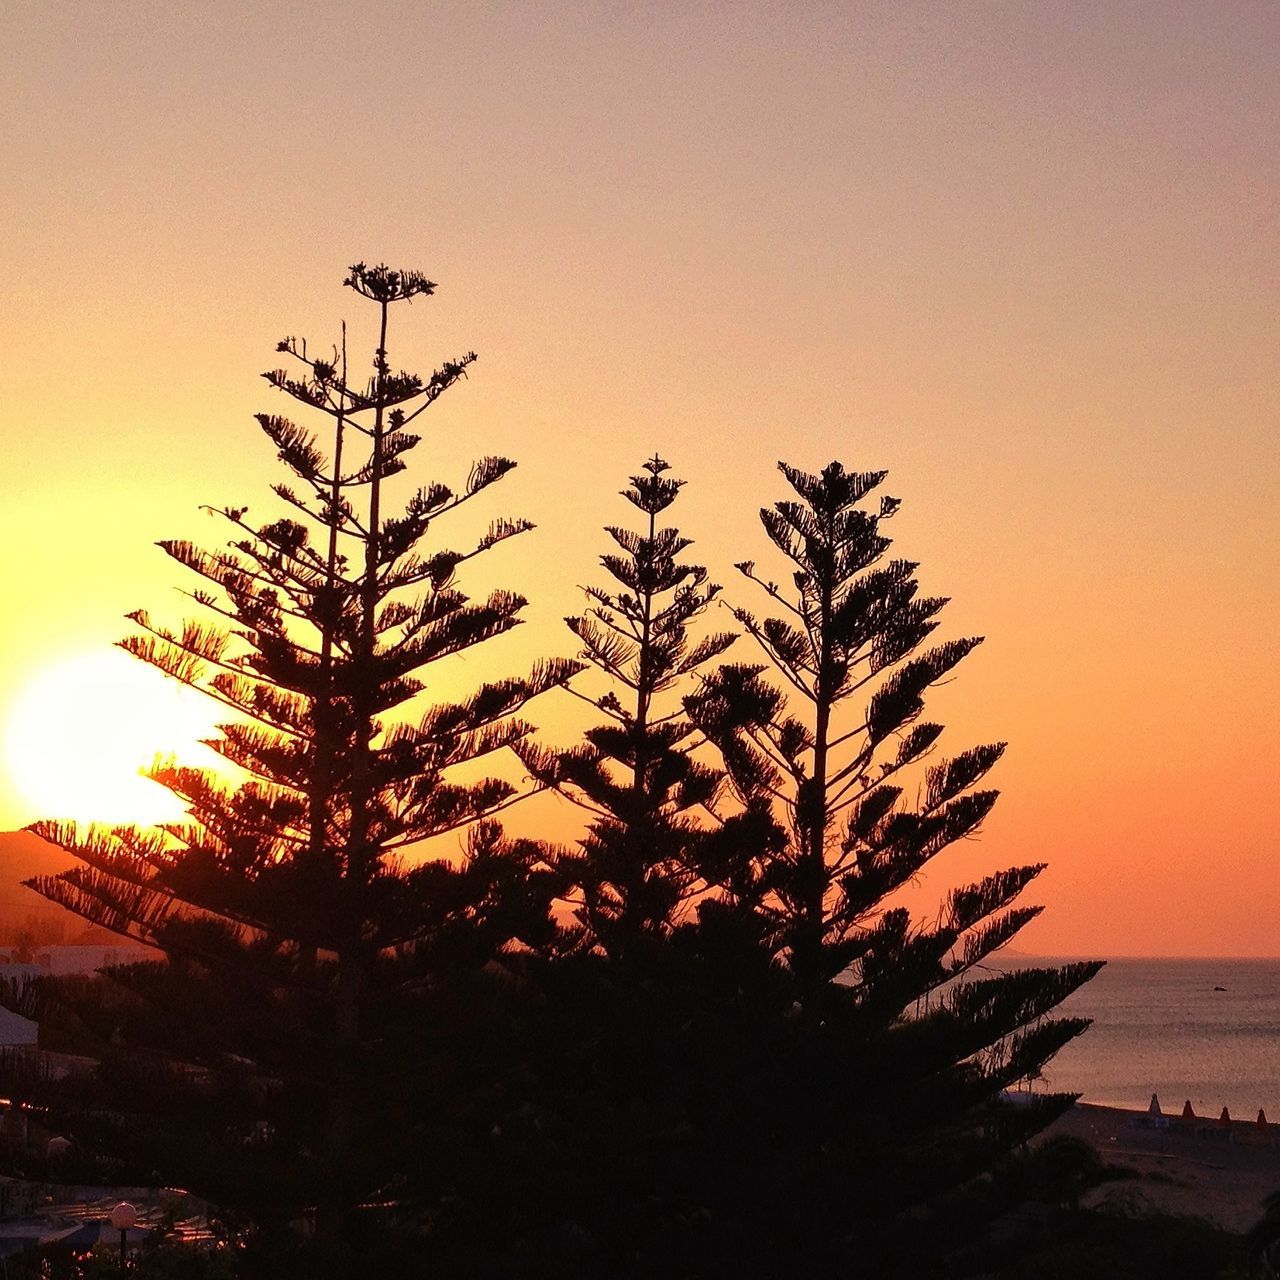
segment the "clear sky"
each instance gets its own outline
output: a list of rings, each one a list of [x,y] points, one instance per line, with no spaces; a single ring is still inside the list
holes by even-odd
[[[932,702],[953,751],[979,739],[1012,742],[997,779],[1005,794],[983,833],[925,885],[1032,858],[1051,862],[1037,894],[1050,910],[1022,939],[1026,948],[1079,953],[1279,954],[1280,822],[1280,449],[1278,445],[1280,8],[1269,0],[816,4],[154,3],[9,0],[0,65],[5,138],[0,533],[0,733],[51,664],[108,646],[131,607],[175,608],[182,573],[150,545],[166,535],[222,536],[196,505],[260,500],[277,471],[250,413],[280,406],[257,377],[286,333],[328,342],[361,311],[338,284],[354,259],[422,268],[442,289],[410,314],[392,358],[420,370],[474,347],[474,376],[438,404],[418,475],[455,478],[473,453],[506,452],[522,465],[495,493],[493,512],[530,515],[541,529],[489,558],[478,587],[508,584],[532,597],[531,625],[505,641],[499,660],[570,649],[558,618],[576,609],[626,473],[656,448],[690,484],[675,513],[732,588],[730,562],[762,553],[754,509],[781,495],[775,460],[887,468],[904,507],[891,528],[931,590],[953,596],[944,628],[989,639]],[[9,778],[0,779],[0,830],[39,816]]]

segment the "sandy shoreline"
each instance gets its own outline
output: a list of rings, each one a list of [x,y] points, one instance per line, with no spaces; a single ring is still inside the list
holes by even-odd
[[[1280,1190],[1280,1124],[1269,1124],[1265,1130],[1249,1121],[1232,1121],[1229,1129],[1210,1117],[1186,1123],[1173,1115],[1163,1126],[1155,1126],[1146,1112],[1080,1103],[1049,1128],[1046,1136],[1067,1135],[1087,1141],[1112,1165],[1132,1171],[1137,1177],[1107,1184],[1094,1193],[1093,1201],[1124,1202],[1140,1209],[1205,1218],[1227,1230],[1243,1234],[1261,1218],[1263,1199]]]

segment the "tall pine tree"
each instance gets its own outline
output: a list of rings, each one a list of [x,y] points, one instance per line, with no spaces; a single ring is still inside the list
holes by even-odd
[[[759,806],[717,817],[725,773],[714,759],[698,760],[701,737],[682,706],[706,668],[738,638],[707,618],[721,588],[684,555],[691,544],[669,520],[682,484],[657,455],[646,461],[621,495],[639,514],[638,527],[608,526],[612,547],[600,557],[608,585],[586,587],[587,610],[567,619],[587,668],[569,689],[603,716],[576,745],[556,752],[523,740],[516,748],[532,775],[591,815],[580,843],[551,855],[563,894],[574,905],[574,920],[542,955],[527,960],[523,1078],[494,1125],[482,1177],[452,1198],[452,1211],[435,1231],[433,1266],[443,1274],[549,1276],[658,1274],[665,1258],[679,1257],[688,1275],[703,1275],[696,1227],[701,1205],[738,1186],[732,1136],[751,1109],[755,1054],[770,1049],[771,1033],[790,1000],[731,884],[738,869],[753,867],[751,851],[779,834],[771,816]]]
[[[688,914],[681,912],[690,898],[708,887],[694,873],[690,846],[705,837],[705,825],[694,815],[712,805],[723,780],[719,771],[697,761],[691,750],[696,733],[674,691],[734,642],[735,633],[722,631],[691,638],[690,630],[721,590],[707,579],[706,568],[680,559],[691,542],[661,519],[677,498],[682,482],[668,476],[669,465],[655,454],[621,494],[642,515],[642,528],[606,527],[618,550],[601,555],[601,564],[613,581],[609,587],[587,587],[588,611],[565,620],[580,644],[580,658],[605,678],[605,692],[583,696],[608,718],[587,730],[582,745],[559,752],[540,750],[527,740],[516,748],[533,775],[591,814],[593,820],[579,850],[561,852],[557,866],[577,902],[578,940],[626,964],[669,935]]]
[[[989,973],[983,963],[1041,910],[1014,902],[1043,864],[1003,870],[948,894],[935,920],[914,918],[895,896],[946,848],[976,831],[998,794],[980,786],[1004,745],[979,746],[928,764],[943,726],[923,719],[926,693],[981,642],[973,637],[928,644],[946,600],[920,594],[914,562],[886,557],[891,544],[883,529],[899,501],[876,496],[885,472],[850,472],[834,461],[817,475],[779,464],[795,496],[760,511],[765,532],[787,565],[789,584],[782,587],[748,560],[737,567],[769,600],[771,613],[735,608],[737,621],[757,642],[767,662],[724,666],[688,701],[693,720],[717,747],[743,806],[770,806],[786,831],[782,847],[765,852],[740,879],[770,949],[791,976],[804,1042],[789,1081],[773,1095],[783,1124],[774,1201],[824,1247],[814,1265],[873,1258],[913,1244],[919,1233],[891,1229],[952,1197],[1071,1103],[1071,1095],[1051,1095],[1016,1111],[1000,1101],[1001,1090],[1039,1070],[1086,1022],[1052,1015],[1062,1000],[1097,971],[1097,964]],[[850,1221],[850,1235],[829,1230],[840,1214]],[[919,778],[912,803],[906,778]]]
[[[459,583],[471,560],[532,527],[526,520],[498,519],[469,547],[455,551],[434,537],[442,521],[501,479],[515,464],[501,457],[482,457],[459,488],[435,481],[418,488],[399,510],[389,510],[388,479],[406,469],[420,415],[465,374],[475,355],[446,363],[427,378],[393,369],[387,344],[391,309],[435,290],[422,274],[356,264],[344,283],[373,307],[378,332],[370,377],[348,374],[346,342],[323,358],[292,337],[277,347],[290,364],[264,375],[272,386],[329,422],[330,448],[285,416],[261,413],[257,420],[293,479],[273,487],[291,515],[255,524],[242,506],[220,510],[234,532],[227,548],[210,552],[179,540],[160,546],[202,582],[190,595],[209,619],[170,629],[140,610],[125,648],[178,680],[204,690],[232,713],[213,743],[238,781],[167,762],[152,775],[186,802],[189,819],[157,829],[89,829],[43,821],[32,829],[81,860],[72,872],[31,882],[40,893],[104,927],[157,948],[163,960],[114,970],[103,984],[36,990],[30,1005],[74,1030],[100,1063],[92,1078],[24,1086],[30,1099],[50,1105],[68,1134],[108,1157],[115,1174],[182,1184],[269,1225],[314,1208],[321,1230],[337,1241],[355,1204],[393,1196],[400,1181],[433,1157],[465,1111],[466,1043],[443,1050],[434,1017],[508,947],[543,943],[550,933],[549,886],[533,843],[507,839],[491,817],[518,795],[503,775],[479,776],[475,765],[518,743],[530,729],[517,715],[526,701],[570,677],[577,663],[541,662],[526,676],[490,682],[457,702],[432,695],[430,667],[517,626],[524,598],[503,589],[472,600]],[[464,851],[413,865],[405,856],[417,846],[469,828]]]

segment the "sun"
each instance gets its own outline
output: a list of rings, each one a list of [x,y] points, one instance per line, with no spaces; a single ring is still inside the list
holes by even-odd
[[[112,649],[66,657],[44,668],[23,688],[5,728],[4,752],[11,779],[35,818],[73,819],[87,822],[153,824],[182,818],[182,802],[142,773],[158,756],[172,756],[188,764],[216,769],[219,758],[199,741],[210,736],[219,717],[219,705],[121,651]]]

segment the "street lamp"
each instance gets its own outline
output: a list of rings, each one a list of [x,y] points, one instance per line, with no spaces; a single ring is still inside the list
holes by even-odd
[[[137,1216],[137,1209],[130,1202],[121,1202],[112,1209],[110,1215],[111,1226],[120,1232],[120,1266],[122,1273],[125,1269],[126,1255],[126,1240],[128,1230],[134,1226]]]

